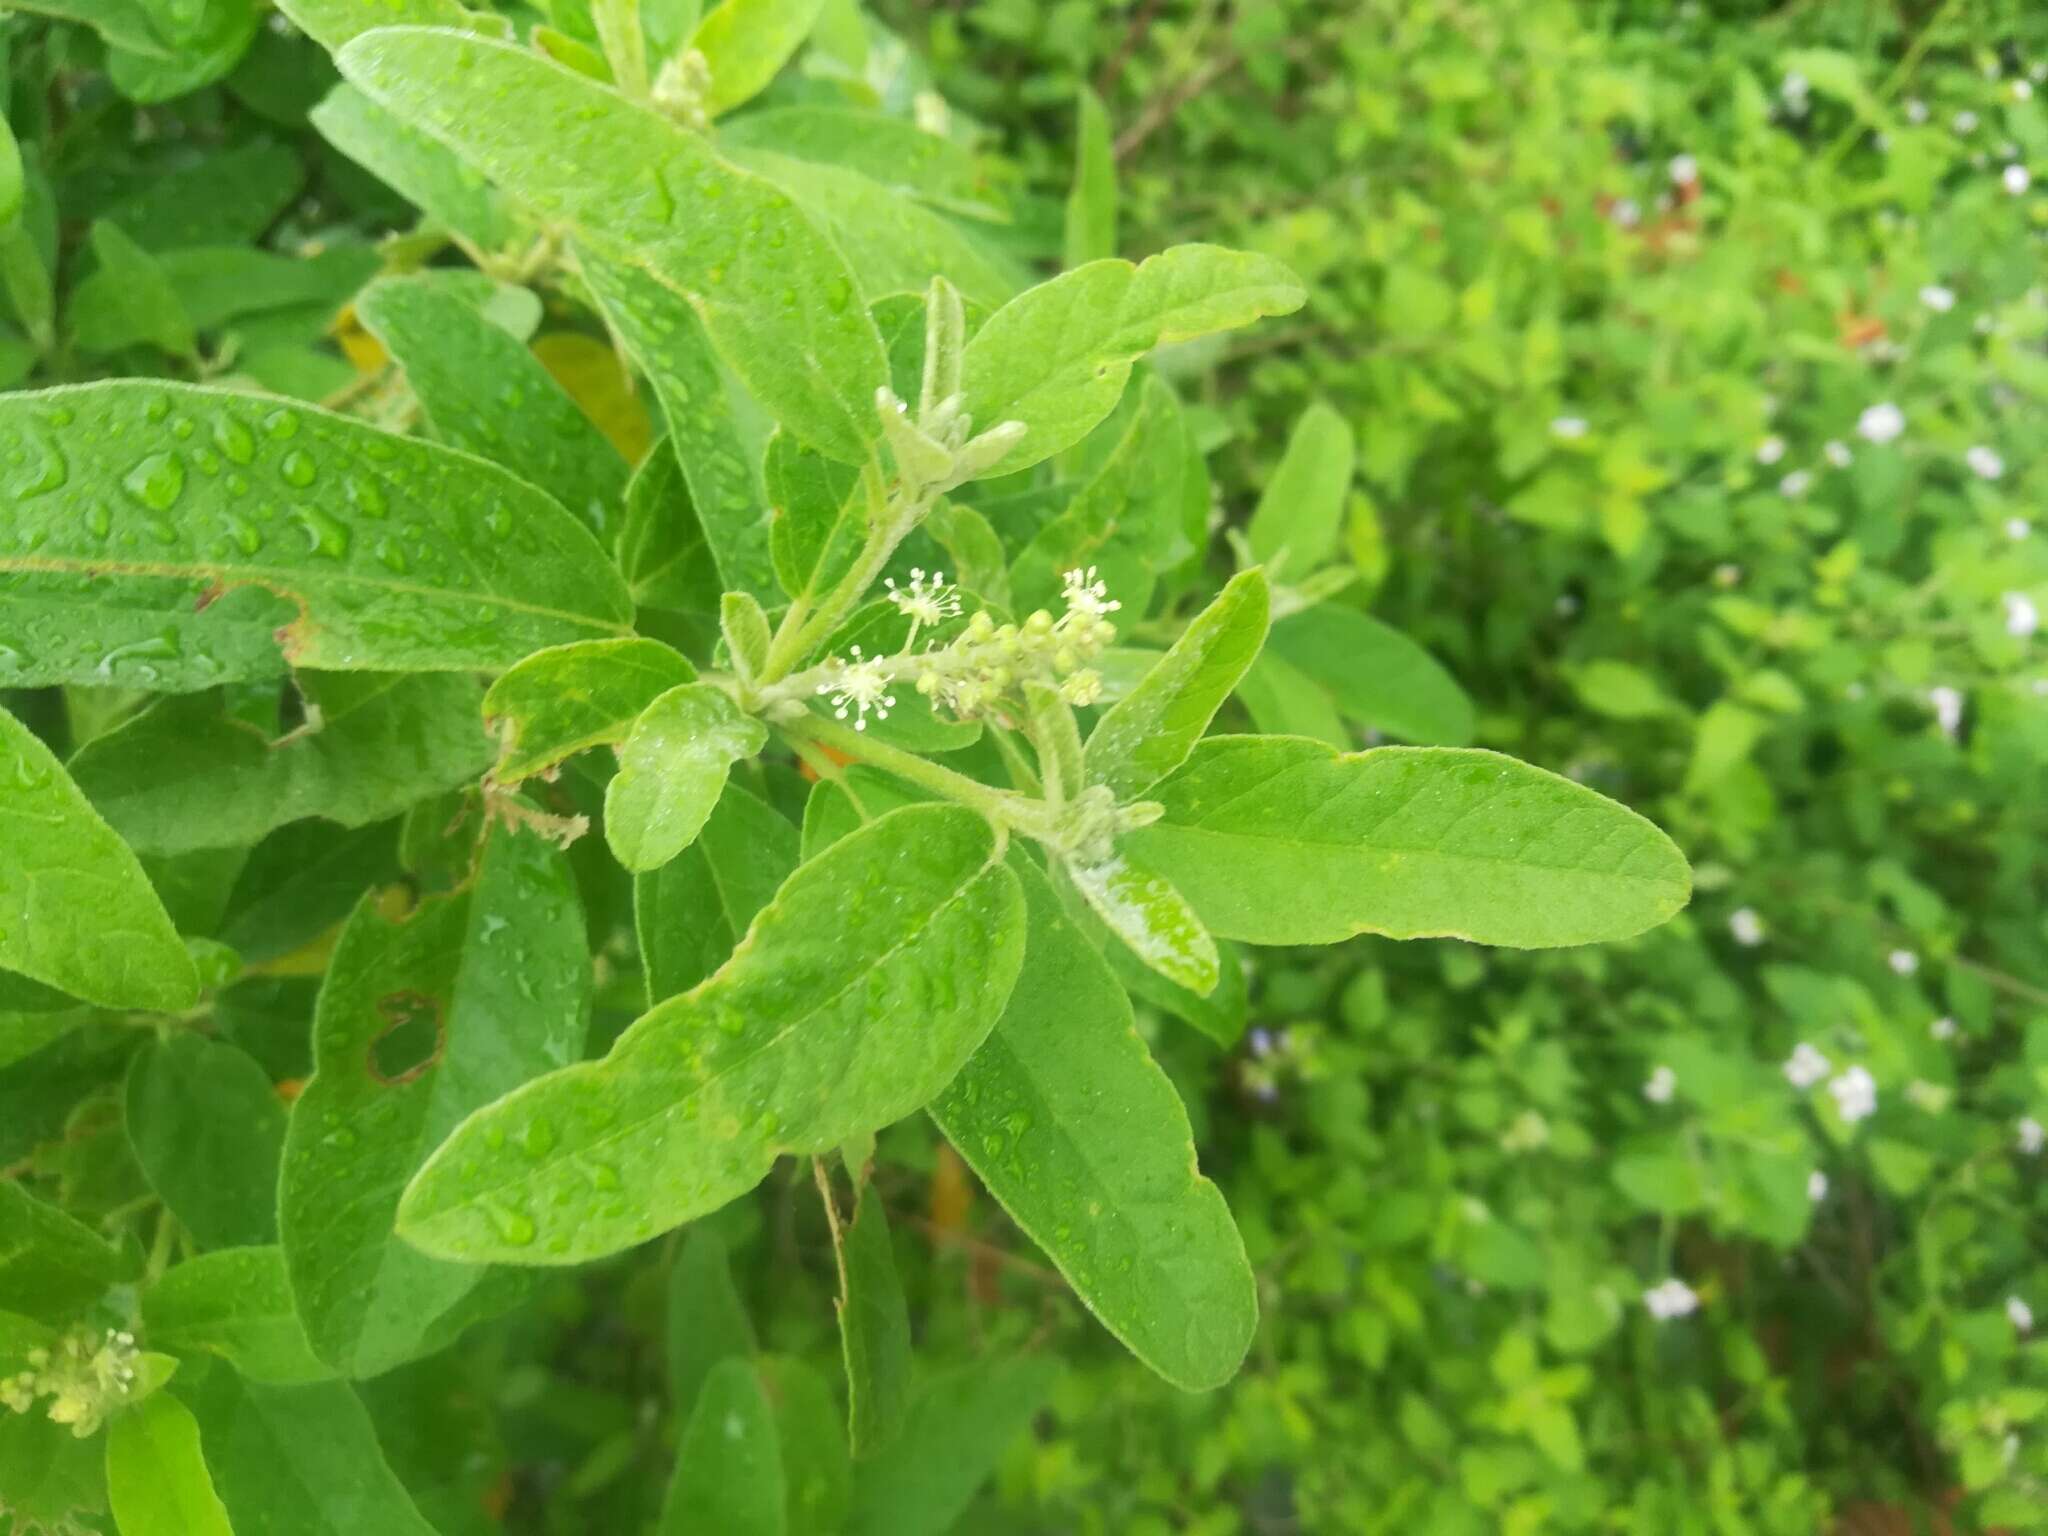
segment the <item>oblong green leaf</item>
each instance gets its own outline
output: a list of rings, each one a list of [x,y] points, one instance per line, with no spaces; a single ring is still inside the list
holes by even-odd
[[[878,1190],[871,1182],[862,1186],[854,1218],[846,1228],[839,1248],[844,1290],[837,1304],[848,1387],[848,1437],[855,1456],[870,1455],[898,1433],[908,1409],[911,1385],[910,1327],[901,1281],[897,1273],[886,1213]]]
[[[1235,576],[1130,693],[1102,714],[1087,741],[1084,759],[1090,782],[1110,786],[1120,802],[1133,799],[1181,764],[1260,651],[1267,634],[1269,595],[1265,573],[1258,567]]]
[[[330,144],[432,218],[485,253],[510,247],[524,232],[522,223],[497,189],[479,181],[448,148],[380,108],[352,86],[340,82],[309,114],[309,121]]]
[[[822,105],[798,105],[754,110],[719,126],[718,135],[721,144],[770,150],[791,157],[846,167],[880,183],[937,205],[971,213],[992,214],[989,179],[966,148],[903,119],[851,108]]]
[[[710,72],[710,88],[703,105],[713,117],[730,110],[761,92],[808,37],[822,8],[823,0],[724,0],[703,17],[688,44],[704,56]]]
[[[491,776],[503,785],[544,772],[577,752],[624,741],[642,712],[661,695],[696,678],[696,670],[681,653],[656,639],[636,638],[581,642],[537,652],[502,674],[483,697],[483,714],[499,733],[503,749]]]
[[[282,1248],[270,1246],[219,1249],[176,1264],[142,1294],[142,1318],[152,1346],[181,1353],[202,1351],[220,1356],[251,1381],[278,1384],[299,1384],[332,1378],[334,1370],[315,1355],[295,1309]]]
[[[1215,940],[1185,897],[1166,878],[1118,857],[1095,863],[1069,862],[1064,872],[1092,910],[1137,959],[1164,978],[1200,996],[1208,996],[1218,981],[1220,962]]]
[[[276,1189],[287,1116],[268,1075],[251,1056],[231,1045],[184,1033],[155,1043],[137,1054],[126,1080],[126,1127],[137,1160],[152,1189],[201,1246],[212,1248],[262,1245],[276,1240]]]
[[[744,712],[722,690],[694,682],[670,690],[652,703],[636,722],[620,750],[620,767],[607,788],[604,823],[606,841],[622,866],[635,873],[659,868],[695,840],[724,789],[732,764],[759,752],[767,741],[767,727]]]
[[[106,823],[42,741],[5,710],[0,710],[0,966],[101,1006],[169,1010],[190,1006],[200,995],[198,973],[134,853]]]
[[[472,14],[456,0],[280,0],[278,8],[292,23],[332,52],[366,31],[379,27],[403,25],[430,27],[464,28],[472,22]]]
[[[1253,559],[1269,566],[1275,582],[1297,584],[1324,562],[1336,545],[1353,470],[1355,449],[1352,431],[1345,419],[1325,403],[1312,402],[1295,424],[1282,459],[1264,488],[1246,532]]]
[[[36,1198],[11,1179],[0,1181],[0,1308],[36,1316],[64,1314],[98,1298],[110,1284],[134,1279],[140,1268],[140,1256],[132,1245],[119,1249],[53,1205]]]
[[[650,1007],[697,985],[721,966],[799,863],[799,833],[789,820],[746,789],[729,783],[695,842],[667,864],[635,881],[635,920]]]
[[[967,412],[980,430],[1011,419],[1025,424],[1025,437],[983,477],[1006,474],[1035,464],[1079,441],[1115,407],[1136,360],[1160,344],[1242,326],[1264,316],[1288,314],[1302,305],[1306,293],[1291,271],[1269,257],[1192,243],[1172,248],[1137,265],[1115,259],[1092,262],[1025,291],[996,311],[969,342],[962,363]]]
[[[1099,96],[1086,86],[1077,93],[1075,133],[1076,150],[1075,169],[1065,209],[1064,240],[1064,265],[1072,269],[1094,260],[1114,258],[1117,245],[1117,188],[1114,149],[1108,116]]]
[[[1622,939],[1665,921],[1690,898],[1690,869],[1675,844],[1647,819],[1581,785],[1498,754],[1472,749],[1386,748],[1344,755],[1317,741],[1282,737],[1213,737],[1201,743],[1179,771],[1151,792],[1166,808],[1162,821],[1124,833],[1121,844],[1133,863],[1170,877],[1216,935],[1261,944],[1329,944],[1363,931],[1399,938],[1445,936],[1510,947],[1550,947]]]
[[[396,28],[360,37],[337,55],[343,74],[383,105],[440,139],[545,219],[568,226],[579,242],[642,271],[691,305],[725,361],[788,429],[833,457],[862,463],[881,430],[873,398],[888,376],[879,336],[843,259],[785,192],[717,157],[704,139],[588,78],[514,48],[447,31]]]
[[[956,806],[913,806],[884,817],[796,870],[726,965],[696,989],[658,1005],[629,1028],[606,1058],[549,1074],[474,1115],[434,1154],[407,1192],[400,1214],[400,1232],[428,1252],[454,1257],[568,1264],[617,1250],[720,1206],[757,1183],[782,1153],[817,1153],[898,1119],[927,1103],[988,1033],[1014,979],[1022,948],[1021,900],[986,821]]]
[[[441,446],[395,436],[326,411],[201,386],[120,380],[0,397],[0,439],[21,457],[6,483],[11,519],[0,535],[0,687],[109,683],[179,692],[282,673],[285,664],[335,670],[471,671],[499,669],[546,645],[622,631],[632,616],[624,584],[591,535],[550,499],[496,466]]]
[[[658,1536],[783,1536],[787,1529],[784,1467],[776,1421],[756,1363],[745,1358],[725,1358],[711,1369],[684,1428],[657,1530]]]
[[[169,1393],[156,1392],[134,1409],[115,1415],[107,1436],[106,1466],[109,1503],[122,1536],[234,1536],[229,1517],[213,1485],[201,1449],[199,1425],[191,1411]]]
[[[572,1059],[583,1039],[593,981],[582,914],[566,857],[535,835],[500,828],[489,836],[473,883],[394,922],[366,900],[344,931],[322,987],[314,1024],[315,1068],[291,1119],[279,1189],[280,1233],[298,1309],[316,1353],[347,1374],[372,1375],[445,1342],[497,1293],[478,1295],[486,1270],[433,1258],[398,1241],[391,1228],[402,1189],[429,1153],[469,1111]]]
[[[1020,1358],[980,1363],[939,1375],[919,1394],[903,1434],[859,1470],[844,1536],[946,1536],[967,1508],[979,1487],[993,1472],[1010,1443],[1025,1432],[1050,1391],[1057,1373],[1051,1360]]]
[[[1035,867],[1020,871],[1030,920],[1025,963],[1007,1009],[988,1040],[931,1107],[931,1115],[1015,1221],[1047,1252],[1094,1314],[1147,1365],[1184,1390],[1204,1390],[1228,1380],[1242,1361],[1257,1322],[1256,1286],[1245,1251],[1220,1190],[1197,1172],[1191,1128],[1179,1097],[1137,1034],[1129,1000],[1102,957],[1064,914],[1051,886]]]
[[[1452,674],[1423,647],[1378,619],[1328,601],[1277,621],[1267,641],[1271,655],[1326,690],[1342,713],[1364,725],[1418,745],[1461,746],[1469,742],[1477,725],[1474,706]]]

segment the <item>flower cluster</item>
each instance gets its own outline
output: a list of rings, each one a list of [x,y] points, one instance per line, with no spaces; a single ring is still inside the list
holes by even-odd
[[[28,1369],[0,1380],[0,1404],[16,1414],[29,1414],[38,1398],[51,1398],[45,1413],[50,1421],[71,1426],[74,1435],[83,1439],[97,1431],[111,1411],[127,1399],[136,1379],[138,1353],[132,1333],[108,1329],[102,1336],[82,1327],[65,1336],[54,1349],[37,1347],[26,1354]]]
[[[975,612],[957,641],[917,657],[915,687],[962,718],[973,718],[991,709],[1013,688],[1032,680],[1054,684],[1070,705],[1090,705],[1101,696],[1102,679],[1089,663],[1115,639],[1115,626],[1106,616],[1122,606],[1110,598],[1094,567],[1065,572],[1063,595],[1066,611],[1056,619],[1047,610],[1036,610],[1020,624],[997,625],[984,610]]]

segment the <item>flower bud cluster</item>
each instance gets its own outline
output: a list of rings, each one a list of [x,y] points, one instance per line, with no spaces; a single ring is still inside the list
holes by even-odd
[[[704,52],[689,47],[671,57],[663,67],[653,84],[651,95],[655,107],[676,121],[696,132],[709,132],[710,118],[707,106],[712,82],[710,66]]]
[[[38,1398],[50,1397],[46,1412],[49,1421],[70,1426],[75,1437],[84,1438],[96,1432],[109,1414],[126,1400],[136,1380],[138,1353],[132,1333],[108,1329],[101,1335],[86,1327],[67,1334],[53,1350],[40,1347],[27,1352],[27,1370],[0,1379],[0,1405],[17,1414],[29,1414]]]
[[[972,418],[964,412],[964,397],[957,393],[944,396],[913,421],[909,406],[885,385],[877,390],[875,407],[904,485],[919,496],[940,494],[984,473],[1005,457],[1027,432],[1023,422],[1001,422],[976,436],[972,434]]]

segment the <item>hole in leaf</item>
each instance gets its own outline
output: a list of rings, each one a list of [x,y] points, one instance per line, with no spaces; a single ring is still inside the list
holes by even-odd
[[[399,1085],[416,1079],[436,1063],[444,1045],[442,1010],[437,999],[416,991],[403,991],[386,994],[377,1003],[378,1012],[388,1023],[369,1045],[368,1068],[375,1080],[387,1085]]]

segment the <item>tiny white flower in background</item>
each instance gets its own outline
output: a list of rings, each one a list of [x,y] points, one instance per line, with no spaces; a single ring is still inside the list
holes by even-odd
[[[2032,1310],[2024,1300],[2016,1295],[2008,1296],[2005,1305],[2005,1313],[2015,1329],[2023,1333],[2031,1331],[2034,1321]]]
[[[1724,563],[1714,568],[1713,579],[1716,585],[1725,588],[1731,588],[1740,583],[1743,575],[1743,567],[1734,563]]]
[[[1828,1082],[1827,1089],[1834,1100],[1839,1114],[1845,1122],[1853,1124],[1872,1115],[1878,1106],[1875,1080],[1864,1067],[1857,1065],[1849,1068]]]
[[[1957,1023],[1952,1017],[1943,1016],[1932,1021],[1929,1026],[1929,1034],[1932,1039],[1945,1042],[1954,1038],[1957,1032]]]
[[[1588,424],[1583,418],[1572,416],[1562,416],[1552,419],[1550,430],[1553,436],[1560,439],[1571,440],[1583,437],[1588,429]]]
[[[1890,134],[1881,131],[1872,133],[1872,146],[1881,153],[1887,153],[1891,145]]]
[[[1905,416],[1898,406],[1890,402],[1881,402],[1864,410],[1858,418],[1857,432],[1868,441],[1879,444],[1888,443],[1900,436],[1905,427]]]
[[[1576,613],[1579,607],[1578,599],[1574,595],[1568,593],[1560,595],[1555,601],[1554,608],[1557,614],[1564,617],[1568,617]]]
[[[1916,1079],[1907,1084],[1906,1095],[1908,1101],[1924,1112],[1932,1114],[1942,1113],[1949,1105],[1951,1094],[1947,1088],[1924,1080]]]
[[[1765,935],[1763,923],[1758,915],[1751,907],[1741,907],[1730,915],[1728,924],[1731,935],[1740,946],[1754,947],[1762,943]]]
[[[1782,478],[1779,484],[1780,493],[1788,498],[1797,499],[1803,497],[1811,487],[1813,477],[1810,471],[1802,469],[1790,472]]]
[[[962,611],[958,590],[947,587],[943,572],[935,571],[928,576],[921,568],[912,567],[909,586],[899,589],[892,578],[885,579],[887,599],[918,626],[936,625]]]
[[[1673,1070],[1667,1065],[1659,1064],[1653,1068],[1652,1072],[1642,1088],[1644,1099],[1656,1104],[1664,1104],[1670,1102],[1674,1095],[1677,1081]]]
[[[1981,478],[1988,480],[2000,479],[2005,472],[2005,463],[2000,454],[1989,445],[1973,445],[1965,454],[1965,462],[1970,469]]]
[[[1773,465],[1783,458],[1786,448],[1784,440],[1780,437],[1773,435],[1762,440],[1755,449],[1755,458],[1758,463],[1768,466]]]
[[[2027,638],[2035,633],[2039,625],[2039,615],[2035,604],[2025,593],[2007,592],[2001,598],[2005,615],[2005,628],[2008,634],[2016,638]]]
[[[862,648],[856,645],[850,649],[851,661],[834,658],[834,676],[816,687],[818,695],[831,695],[835,718],[845,721],[851,711],[855,714],[854,729],[864,732],[871,712],[878,719],[886,719],[897,700],[889,690],[892,682],[880,657],[863,657]]]
[[[1980,314],[1972,322],[1973,331],[1979,335],[1991,335],[1997,330],[1997,322],[1995,317],[1989,314]]]
[[[1952,737],[1956,735],[1961,723],[1964,704],[1963,696],[1957,689],[1944,685],[1929,689],[1929,701],[1935,712],[1939,727],[1946,734]]]
[[[1643,1292],[1643,1303],[1652,1317],[1661,1322],[1686,1316],[1698,1309],[1699,1296],[1690,1286],[1676,1278],[1670,1278]]]
[[[1793,71],[1785,75],[1781,83],[1781,94],[1789,107],[1796,111],[1804,111],[1811,83],[1801,72]]]
[[[944,138],[950,130],[951,117],[949,105],[941,94],[927,90],[918,93],[913,100],[915,123],[921,132]]]
[[[2007,193],[2017,196],[2023,194],[2029,190],[2031,183],[2030,173],[2025,165],[2013,164],[2006,167],[2000,176]]]
[[[2048,1143],[2048,1132],[2039,1121],[2030,1116],[2021,1118],[2016,1124],[2015,1139],[2019,1151],[2030,1156],[2039,1154]]]
[[[1946,313],[1955,306],[1956,296],[1953,290],[1945,286],[1937,284],[1928,284],[1921,288],[1918,295],[1921,303],[1927,308],[1938,313]]]
[[[1922,99],[1912,98],[1906,101],[1904,106],[1905,114],[1909,122],[1919,124],[1926,122],[1930,114],[1927,104]]]
[[[1808,1042],[1802,1041],[1797,1044],[1791,1056],[1783,1063],[1782,1071],[1790,1084],[1800,1090],[1809,1089],[1828,1075],[1832,1066],[1827,1058]]]
[[[1919,968],[1920,962],[1918,955],[1913,951],[1902,948],[1895,948],[1887,955],[1887,964],[1894,973],[1903,977],[1915,974]]]
[[[1640,205],[1633,199],[1624,198],[1616,201],[1612,206],[1610,212],[1615,223],[1624,228],[1632,228],[1640,224],[1641,212]]]
[[[2020,101],[2030,100],[2033,94],[2032,82],[2024,78],[2016,78],[2011,84],[2010,88],[2013,98]]]
[[[2008,518],[2004,525],[2004,532],[2009,539],[2016,541],[2026,539],[2032,531],[2030,522],[2026,519],[2018,517]]]
[[[1974,131],[1978,125],[1978,116],[1974,111],[1964,110],[1957,113],[1952,120],[1953,130],[1960,135],[1966,135]]]
[[[1682,186],[1698,181],[1698,164],[1694,156],[1687,154],[1679,154],[1671,159],[1668,166],[1669,177],[1673,183]]]
[[[1247,1040],[1252,1053],[1259,1058],[1271,1054],[1274,1048],[1274,1041],[1270,1031],[1262,1027],[1255,1027],[1248,1033]]]
[[[1816,1170],[1809,1174],[1807,1185],[1807,1193],[1810,1201],[1819,1202],[1825,1198],[1829,1189],[1829,1180],[1824,1172]]]
[[[1853,460],[1852,452],[1843,442],[1831,440],[1823,444],[1823,456],[1831,466],[1839,469],[1847,467]]]
[[[1120,601],[1109,599],[1106,583],[1098,578],[1098,567],[1090,566],[1085,569],[1075,568],[1063,574],[1063,597],[1069,612],[1099,618],[1122,608]]]

